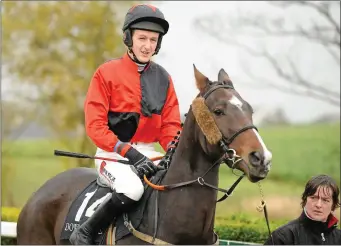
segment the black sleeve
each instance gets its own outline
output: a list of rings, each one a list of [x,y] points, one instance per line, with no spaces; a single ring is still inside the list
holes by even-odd
[[[272,234],[272,240],[270,236],[265,242],[264,245],[292,245],[294,244],[294,240],[293,239],[290,235],[292,233],[285,233],[289,235],[286,236],[284,235],[282,230],[275,230]],[[273,238],[273,243],[272,241]]]

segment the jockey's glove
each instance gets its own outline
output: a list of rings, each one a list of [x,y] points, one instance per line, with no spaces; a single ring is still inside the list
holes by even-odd
[[[172,155],[173,155],[173,151],[172,150],[168,150],[165,155],[160,161],[158,166],[163,167],[166,169],[169,169],[170,164]]]
[[[164,167],[165,169],[169,169],[169,167],[171,162],[172,156],[175,150],[176,146],[175,141],[173,141],[168,144],[168,148],[166,153],[165,155],[160,161],[158,166],[160,167]]]
[[[125,153],[124,157],[128,159],[129,161],[136,169],[140,178],[144,178],[143,177],[145,174],[147,178],[149,178],[154,175],[159,170],[157,166],[147,157],[134,148],[130,146],[130,147],[126,153]]]

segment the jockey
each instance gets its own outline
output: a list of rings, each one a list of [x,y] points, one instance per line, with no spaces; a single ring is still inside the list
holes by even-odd
[[[157,163],[152,163],[151,158],[164,155],[154,150],[154,143],[158,141],[165,151],[170,147],[170,143],[181,129],[179,106],[172,79],[165,69],[150,59],[159,52],[163,36],[168,32],[169,24],[165,19],[163,13],[157,8],[148,4],[134,5],[128,10],[123,26],[123,42],[127,47],[127,51],[121,58],[108,61],[98,67],[92,78],[86,97],[84,108],[86,133],[97,147],[96,156],[128,161],[131,165],[124,164],[113,161],[94,160],[99,176],[98,180],[112,189],[112,193],[80,227],[72,233],[69,241],[73,244],[93,244],[93,237],[102,229],[108,227],[115,217],[126,211],[133,204],[143,196],[144,188],[141,179],[145,174],[148,178],[157,172]]]

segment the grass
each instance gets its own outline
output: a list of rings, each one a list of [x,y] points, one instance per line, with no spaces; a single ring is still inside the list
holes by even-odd
[[[264,141],[273,154],[273,165],[267,179],[260,183],[267,203],[270,217],[279,219],[296,217],[300,211],[299,202],[305,183],[311,176],[322,173],[329,174],[340,183],[340,123],[330,125],[290,126],[259,129]],[[48,179],[66,169],[67,163],[74,159],[53,156],[54,149],[67,150],[62,144],[55,140],[27,140],[25,141],[3,142],[2,169],[2,189],[2,193],[7,195],[3,198],[3,205],[12,205],[22,207],[30,195]],[[259,186],[244,179],[235,190],[234,194],[223,202],[218,204],[216,215],[219,219],[232,214],[243,212],[260,217],[264,216],[255,209],[261,199]],[[230,186],[238,178],[233,175],[228,167],[224,166],[220,170],[220,187],[225,188]],[[12,197],[9,201],[7,197]]]
[[[312,176],[321,173],[325,173],[331,175],[340,183],[340,124],[326,125],[298,126],[293,126],[277,128],[271,128],[265,129],[260,132],[265,142],[272,152],[273,154],[273,166],[269,177],[270,179],[287,180],[291,180],[299,182],[304,182]]]

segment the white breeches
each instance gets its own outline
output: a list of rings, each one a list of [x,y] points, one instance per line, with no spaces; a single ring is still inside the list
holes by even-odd
[[[144,191],[144,187],[140,179],[132,170],[130,165],[124,164],[118,162],[103,160],[95,159],[95,164],[99,177],[101,183],[109,187],[114,190],[118,193],[122,193],[131,199],[138,201],[142,196]],[[165,155],[155,150],[153,142],[149,144],[143,143],[132,144],[132,146],[140,152],[149,158],[159,157]],[[101,149],[97,147],[96,156],[99,157],[111,158],[119,160],[129,160],[125,158],[114,152],[108,152]],[[160,162],[158,161],[153,162],[157,165]]]

